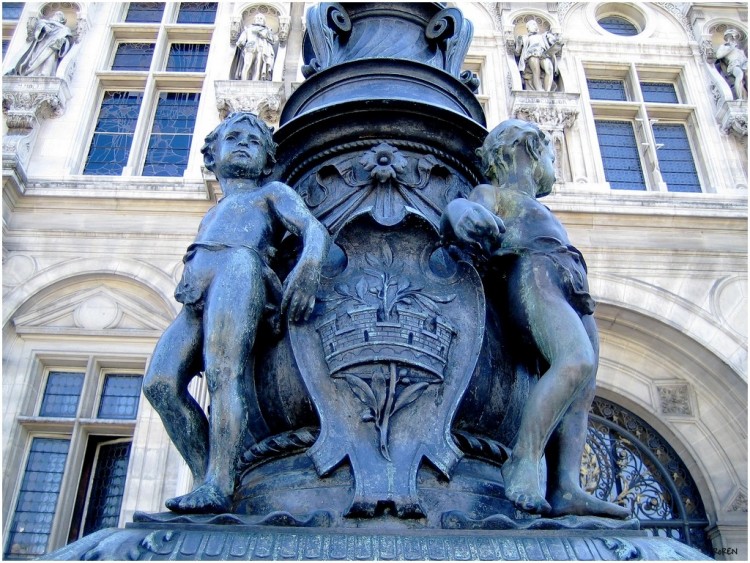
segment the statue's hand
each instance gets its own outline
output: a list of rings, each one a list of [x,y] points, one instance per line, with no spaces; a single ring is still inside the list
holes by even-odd
[[[284,283],[281,308],[282,314],[287,315],[290,320],[297,322],[308,319],[313,310],[315,303],[315,295],[319,284],[321,265],[318,261],[307,259],[301,259],[287,277]]]
[[[500,245],[505,228],[501,219],[482,206],[476,203],[467,204],[466,209],[453,226],[455,235],[458,240],[467,244],[478,246],[489,254]]]

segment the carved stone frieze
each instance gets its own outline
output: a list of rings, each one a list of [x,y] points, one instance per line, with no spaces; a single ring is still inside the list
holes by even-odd
[[[662,414],[669,415],[692,415],[692,410],[690,405],[689,392],[689,388],[687,384],[682,384],[678,385],[671,385],[657,386],[657,390],[659,397],[660,407]]]
[[[725,100],[719,107],[716,116],[722,132],[725,134],[731,134],[739,138],[747,137],[748,133],[748,105],[747,100]]]
[[[741,490],[734,498],[731,504],[728,509],[729,512],[748,512],[748,503],[747,494]]]
[[[255,113],[271,126],[278,122],[285,99],[283,83],[260,81],[215,81],[215,87],[217,106],[220,116],[223,120],[228,114],[237,111],[247,111]]]
[[[578,104],[580,95],[560,92],[515,91],[513,97],[511,115],[516,118],[534,122],[541,128],[549,133],[559,132],[573,125],[579,113]]]

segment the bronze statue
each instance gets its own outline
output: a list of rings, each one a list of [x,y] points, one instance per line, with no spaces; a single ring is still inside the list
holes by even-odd
[[[570,244],[566,231],[554,214],[535,199],[549,194],[555,181],[554,150],[547,136],[534,124],[518,120],[509,120],[502,123],[489,134],[478,154],[493,185],[478,185],[466,199],[454,199],[446,208],[442,226],[448,238],[480,249],[502,268],[507,268],[509,313],[515,326],[525,333],[549,366],[539,379],[525,403],[518,435],[509,460],[502,467],[506,496],[521,510],[556,516],[574,514],[627,518],[628,509],[591,497],[582,490],[579,483],[581,456],[586,437],[587,413],[594,396],[598,354],[598,336],[593,316],[594,302],[588,291],[586,265],[580,252]],[[548,479],[546,500],[539,484],[540,462],[543,454],[547,457]]]
[[[184,307],[158,342],[144,382],[144,393],[161,417],[169,435],[190,467],[197,486],[191,493],[167,501],[167,507],[176,512],[225,512],[230,510],[240,455],[244,451],[248,422],[247,394],[244,381],[247,369],[252,371],[255,355],[253,347],[266,305],[273,302],[292,322],[307,318],[313,309],[322,264],[329,244],[328,233],[311,214],[301,199],[289,186],[277,181],[262,184],[261,180],[272,171],[276,147],[268,127],[252,113],[234,113],[208,135],[202,151],[206,167],[215,173],[225,196],[204,216],[194,243],[190,245],[184,259],[184,271],[174,296]],[[269,267],[269,259],[287,231],[302,238],[303,250],[282,288],[276,275]],[[187,391],[188,383],[201,372],[205,372],[211,401],[210,420]]]

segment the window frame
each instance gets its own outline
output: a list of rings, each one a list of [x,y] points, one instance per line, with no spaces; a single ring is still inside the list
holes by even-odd
[[[610,65],[602,62],[584,61],[583,66],[585,88],[591,110],[592,122],[592,143],[596,145],[594,150],[602,164],[602,181],[606,182],[606,173],[601,156],[601,150],[594,122],[602,120],[632,121],[639,151],[640,162],[645,184],[645,190],[629,190],[610,187],[612,191],[641,193],[650,192],[681,194],[709,194],[707,176],[702,157],[702,152],[695,138],[697,106],[689,103],[685,81],[685,68],[677,66],[656,67],[637,63]],[[680,124],[685,127],[692,157],[701,190],[697,192],[670,191],[662,176],[657,145],[652,126],[656,122],[664,124]],[[620,80],[624,82],[627,101],[592,99],[589,95],[586,80]],[[640,84],[651,82],[671,83],[674,87],[679,102],[645,102]]]
[[[110,419],[96,418],[106,374],[122,374],[145,375],[148,355],[124,355],[80,354],[72,355],[44,353],[37,355],[32,363],[32,377],[37,382],[29,387],[28,393],[35,394],[17,418],[21,435],[19,442],[23,452],[12,461],[18,469],[13,483],[5,484],[14,488],[9,500],[8,517],[3,527],[3,549],[6,549],[10,528],[14,519],[31,446],[34,437],[69,440],[69,448],[54,516],[46,549],[46,553],[64,546],[68,540],[88,442],[91,436],[109,437],[113,440],[133,441],[139,414],[142,409],[143,394],[139,392],[138,407],[134,419]],[[84,372],[84,381],[75,418],[63,418],[43,417],[39,415],[49,373],[54,371],[75,372]]]

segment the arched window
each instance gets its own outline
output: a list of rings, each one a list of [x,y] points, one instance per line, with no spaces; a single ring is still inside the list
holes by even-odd
[[[613,16],[604,17],[598,20],[600,26],[607,31],[613,34],[621,36],[634,36],[639,34],[639,31],[633,23],[626,19],[620,16]]]
[[[705,530],[709,523],[696,486],[687,469],[674,450],[656,431],[640,418],[618,405],[597,397],[590,410],[588,436],[582,462],[581,481],[584,489],[595,496],[630,508],[632,514],[640,520],[641,528],[651,534],[675,539],[713,556]]]

